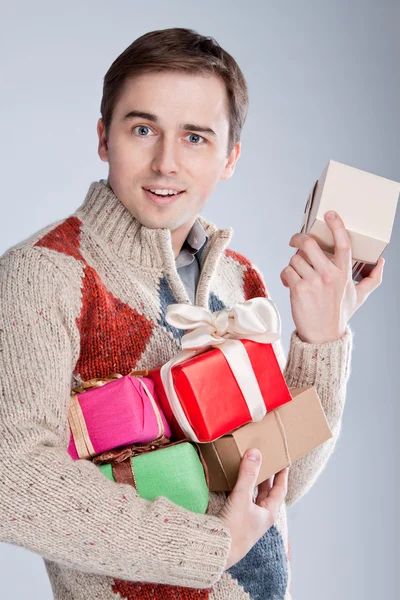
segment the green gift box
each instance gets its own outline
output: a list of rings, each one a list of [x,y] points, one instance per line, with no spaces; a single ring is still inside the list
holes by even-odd
[[[93,458],[92,462],[98,465],[103,474],[109,479],[118,483],[126,483],[134,486],[140,496],[151,501],[160,496],[164,496],[176,504],[196,513],[206,513],[209,501],[208,475],[207,468],[196,443],[185,440],[165,444],[165,438],[142,445],[133,445],[105,452]]]

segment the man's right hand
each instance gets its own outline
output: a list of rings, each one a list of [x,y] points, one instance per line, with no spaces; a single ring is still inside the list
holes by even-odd
[[[241,560],[276,521],[279,510],[287,494],[288,476],[289,469],[285,468],[274,476],[273,484],[271,478],[261,483],[258,487],[258,496],[253,503],[253,492],[259,472],[262,458],[260,453],[256,448],[247,451],[241,461],[237,482],[225,503],[218,516],[228,525],[231,533],[232,541],[225,569],[226,570]],[[249,458],[249,452],[255,452],[259,459],[255,461]]]

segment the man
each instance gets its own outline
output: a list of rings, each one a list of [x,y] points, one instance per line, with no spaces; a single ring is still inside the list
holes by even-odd
[[[212,494],[206,516],[189,512],[161,497],[152,502],[140,498],[134,489],[111,482],[90,461],[72,461],[67,452],[69,439],[68,414],[70,388],[83,380],[158,366],[179,352],[182,332],[170,326],[164,317],[167,305],[175,302],[192,303],[216,311],[257,296],[268,296],[261,274],[248,259],[228,248],[232,232],[205,221],[200,214],[219,180],[231,177],[240,154],[240,134],[247,112],[247,87],[237,63],[214,40],[185,29],[171,29],[149,33],[137,40],[120,55],[106,73],[98,129],[100,158],[109,163],[108,181],[92,182],[83,204],[71,216],[49,226],[7,251],[0,261],[1,345],[2,400],[1,404],[0,541],[21,545],[43,556],[56,599],[176,598],[217,599],[290,599],[290,577],[286,509],[310,488],[331,454],[338,437],[350,368],[352,334],[347,324],[352,314],[381,282],[383,261],[357,287],[352,283],[350,241],[340,217],[327,220],[336,244],[335,258],[329,260],[314,240],[303,234],[294,234],[289,244],[298,250],[280,276],[289,289],[295,326],[286,362],[280,341],[273,344],[288,386],[316,385],[334,437],[275,477],[257,487],[253,503],[253,492],[261,462],[244,457],[237,484],[231,495]]]

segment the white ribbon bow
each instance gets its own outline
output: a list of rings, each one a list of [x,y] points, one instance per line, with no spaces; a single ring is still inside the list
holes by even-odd
[[[200,443],[182,408],[174,388],[172,374],[172,367],[203,352],[211,347],[218,347],[225,356],[247,404],[253,421],[260,421],[267,412],[265,404],[247,352],[240,340],[246,339],[266,344],[278,340],[281,333],[281,319],[274,302],[266,298],[255,298],[247,301],[238,303],[231,308],[218,311],[213,313],[201,307],[185,304],[174,304],[167,307],[166,320],[171,326],[188,331],[182,338],[182,352],[161,367],[160,373],[164,389],[175,417],[181,429],[188,438]]]

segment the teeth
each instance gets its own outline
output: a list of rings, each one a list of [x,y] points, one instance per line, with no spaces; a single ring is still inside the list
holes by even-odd
[[[175,195],[179,193],[179,192],[173,190],[163,189],[151,189],[150,191],[158,195]]]

